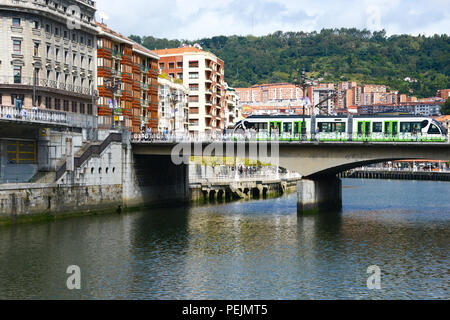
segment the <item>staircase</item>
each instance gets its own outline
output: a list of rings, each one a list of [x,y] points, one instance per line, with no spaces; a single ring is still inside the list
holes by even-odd
[[[94,156],[100,156],[105,149],[113,142],[122,142],[122,133],[112,133],[100,144],[91,144],[76,153],[81,155],[74,157],[74,168],[79,168],[89,159]],[[56,176],[54,181],[58,181],[64,174],[67,170],[67,160],[58,168],[56,172]]]

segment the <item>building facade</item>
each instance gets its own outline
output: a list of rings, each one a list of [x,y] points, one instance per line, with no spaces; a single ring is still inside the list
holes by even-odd
[[[82,1],[69,0],[63,1],[46,1],[42,0],[26,1],[14,1],[0,0],[0,105],[8,105],[28,109],[34,108],[60,111],[66,113],[71,113],[71,118],[74,124],[89,129],[95,127],[96,105],[96,38],[97,30],[95,20],[95,2],[86,0]]]
[[[98,102],[98,117],[99,127],[106,128],[123,128],[135,133],[146,131],[148,127],[152,132],[156,132],[158,127],[158,88],[157,81],[158,73],[157,69],[159,57],[149,50],[137,44],[131,40],[110,29],[104,24],[98,23],[99,35],[97,43],[98,55],[97,64],[98,72],[97,85],[99,93]]]
[[[224,127],[226,102],[225,97],[224,62],[213,54],[202,50],[196,47],[185,47],[154,51],[160,56],[159,68],[160,72],[172,78],[182,80],[184,85],[189,89],[189,97],[188,101],[189,109],[189,132],[192,134],[202,134],[221,133]]]
[[[240,97],[236,90],[236,89],[230,87],[226,84],[226,98],[225,121],[225,128],[229,129],[233,127],[235,123],[241,120],[242,116],[242,110],[241,106]]]
[[[158,93],[159,97],[158,120],[158,132],[180,135],[188,133],[189,129],[189,117],[188,113],[189,109],[188,103],[189,95],[189,91],[186,86],[172,78],[168,78],[166,79],[160,76],[158,79],[159,88]]]
[[[239,96],[241,103],[249,104],[256,103],[291,102],[300,101],[303,95],[301,88],[293,84],[287,83],[275,83],[269,84],[255,85],[249,88],[236,88],[236,91]]]

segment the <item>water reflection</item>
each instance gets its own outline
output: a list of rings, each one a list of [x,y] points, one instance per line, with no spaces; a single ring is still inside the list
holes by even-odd
[[[449,194],[450,184],[404,182],[400,185],[391,182],[346,180],[346,185],[353,187],[344,189],[344,207],[342,212],[331,212],[307,216],[297,216],[295,195],[263,201],[249,201],[191,208],[157,209],[138,213],[71,219],[42,224],[28,225],[0,229],[0,298],[55,298],[88,299],[92,298],[139,299],[344,299],[450,298],[447,291],[449,258],[448,241],[450,233],[450,205],[444,196],[427,196],[436,192]],[[82,272],[82,290],[77,292],[66,290],[66,267],[72,264],[80,265]],[[369,291],[366,286],[367,268],[372,264],[382,268],[382,291]],[[420,202],[421,206],[410,206],[411,193]]]

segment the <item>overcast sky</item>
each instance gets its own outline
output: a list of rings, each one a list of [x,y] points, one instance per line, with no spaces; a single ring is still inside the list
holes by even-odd
[[[357,27],[361,29],[378,30],[385,29],[388,35],[405,33],[414,35],[421,34],[431,35],[436,34],[450,34],[450,0],[302,0],[110,0],[97,0],[97,20],[101,20],[101,16],[108,17],[104,21],[109,27],[127,36],[131,34],[150,35],[162,38],[195,40],[200,38],[221,35],[263,35],[279,31],[319,31],[323,28]]]

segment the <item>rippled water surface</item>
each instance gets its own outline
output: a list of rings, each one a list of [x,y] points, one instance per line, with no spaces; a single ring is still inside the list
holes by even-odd
[[[344,180],[344,207],[341,213],[330,212],[312,216],[298,216],[296,210],[296,194],[277,199],[231,203],[185,209],[165,209],[119,215],[94,216],[61,220],[53,222],[0,228],[0,298],[77,299],[368,299],[449,299],[450,183],[443,182],[362,180]],[[69,291],[66,287],[68,265],[77,265],[81,268],[82,290]],[[382,290],[367,290],[367,269],[371,264],[381,267]]]

